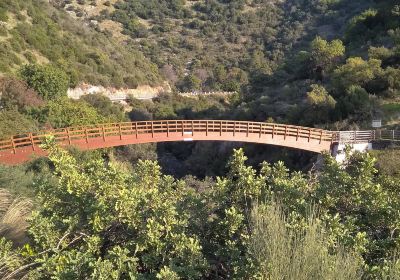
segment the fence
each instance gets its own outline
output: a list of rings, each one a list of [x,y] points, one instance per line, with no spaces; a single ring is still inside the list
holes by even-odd
[[[339,131],[333,133],[333,142],[344,143],[365,143],[375,141],[400,141],[400,131],[396,130],[370,130],[366,131]]]

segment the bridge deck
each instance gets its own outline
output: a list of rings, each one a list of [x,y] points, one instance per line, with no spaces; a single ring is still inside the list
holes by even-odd
[[[116,123],[61,129],[35,134],[31,133],[0,141],[0,163],[13,165],[25,162],[36,156],[46,156],[46,152],[40,146],[46,136],[53,135],[57,143],[63,146],[75,146],[83,150],[88,150],[133,144],[175,141],[236,141],[276,145],[320,153],[324,151],[329,151],[332,143],[332,133],[326,130],[279,124],[256,122],[213,120],[168,120],[164,121],[151,121]]]

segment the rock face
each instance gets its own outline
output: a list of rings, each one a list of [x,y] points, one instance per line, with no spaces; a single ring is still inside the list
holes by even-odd
[[[156,87],[152,87],[148,85],[143,85],[139,86],[135,89],[121,88],[107,88],[102,86],[98,86],[86,84],[82,84],[77,87],[73,89],[68,89],[68,97],[74,99],[79,99],[81,96],[89,94],[103,94],[109,98],[113,101],[121,101],[125,100],[130,96],[140,99],[151,99],[158,96],[159,94],[167,92],[172,92],[170,87],[166,82],[164,85]]]

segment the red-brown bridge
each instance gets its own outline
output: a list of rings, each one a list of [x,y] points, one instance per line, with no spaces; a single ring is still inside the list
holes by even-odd
[[[214,120],[164,120],[162,121],[150,121],[115,123],[62,129],[40,133],[31,133],[21,136],[16,136],[0,141],[0,163],[11,165],[19,164],[38,156],[46,156],[46,152],[40,146],[46,136],[53,135],[57,143],[63,146],[75,146],[83,150],[88,150],[133,144],[174,141],[235,141],[268,144],[289,147],[319,153],[325,150],[329,152],[332,141],[332,133],[326,130],[295,126],[257,122]]]
[[[317,153],[330,150],[333,143],[340,142],[340,133],[319,129],[288,125],[258,122],[215,120],[163,120],[161,121],[146,121],[102,124],[90,126],[66,128],[40,133],[31,133],[19,136],[14,136],[8,139],[0,140],[0,164],[14,165],[23,163],[33,158],[47,155],[46,151],[40,147],[46,136],[53,135],[57,143],[62,146],[75,146],[82,150],[89,150],[134,144],[158,142],[179,141],[232,141],[256,143],[275,145],[304,150]],[[352,142],[359,138],[368,142],[371,136],[366,136],[365,132],[352,132]]]

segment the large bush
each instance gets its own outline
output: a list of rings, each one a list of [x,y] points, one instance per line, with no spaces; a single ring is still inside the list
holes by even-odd
[[[42,66],[31,64],[32,65],[27,65],[22,68],[21,73],[22,78],[26,81],[28,85],[39,93],[44,99],[48,100],[52,100],[56,99],[60,97],[66,97],[69,84],[69,79],[67,75],[61,70],[51,65]]]

